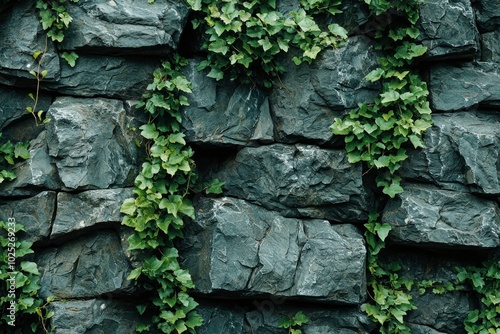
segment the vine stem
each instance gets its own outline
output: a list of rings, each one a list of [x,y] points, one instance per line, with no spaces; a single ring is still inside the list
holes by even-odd
[[[43,51],[40,56],[40,58],[38,61],[37,70],[35,74],[36,81],[37,81],[35,97],[34,98],[34,104],[32,109],[30,112],[33,116],[34,117],[36,126],[38,126],[39,125],[38,120],[36,113],[36,111],[39,99],[40,88],[41,82],[43,79],[43,77],[40,77],[42,61],[46,54],[48,49],[48,36],[45,36],[45,46]]]

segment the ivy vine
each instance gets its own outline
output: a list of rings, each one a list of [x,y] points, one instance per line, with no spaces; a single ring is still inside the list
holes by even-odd
[[[215,0],[186,0],[193,10],[201,12],[201,17],[193,21],[194,28],[200,29],[206,34],[203,46],[208,52],[207,59],[201,62],[198,69],[211,68],[207,76],[220,80],[228,73],[231,80],[251,81],[255,84],[262,82],[264,86],[269,88],[285,69],[278,57],[293,48],[299,49],[302,53],[292,59],[297,65],[304,61],[309,63],[317,57],[318,53],[328,47],[336,47],[348,37],[345,29],[335,23],[323,28],[317,23],[317,18],[325,14],[332,15],[340,12],[339,7],[341,0],[299,0],[300,6],[295,12],[283,13],[277,8],[276,0],[256,0],[250,1],[228,0],[219,1]]]
[[[154,81],[148,85],[144,100],[136,107],[143,108],[150,116],[150,121],[140,127],[141,134],[148,142],[147,147],[148,157],[135,181],[134,197],[125,200],[120,211],[126,215],[121,224],[134,228],[134,232],[128,240],[130,251],[139,250],[144,251],[148,254],[141,267],[135,268],[129,275],[129,279],[138,280],[140,285],[153,295],[150,303],[137,306],[139,313],[143,314],[149,309],[153,315],[150,323],[137,326],[137,332],[149,331],[153,326],[165,333],[195,333],[194,329],[202,324],[202,318],[194,311],[197,304],[187,291],[195,286],[187,269],[181,269],[178,259],[178,252],[174,244],[175,239],[182,237],[182,231],[186,219],[195,219],[194,207],[189,197],[191,192],[221,193],[222,182],[215,180],[201,186],[194,170],[193,150],[187,146],[181,128],[181,118],[180,107],[189,105],[185,93],[191,93],[191,84],[181,72],[181,68],[187,64],[187,60],[175,54],[171,59],[163,62],[161,68],[154,70]]]
[[[391,1],[381,0],[377,1],[365,0],[374,16],[385,14],[383,24],[379,25],[375,37],[377,41],[376,48],[384,54],[379,60],[379,67],[368,74],[365,79],[372,82],[380,82],[382,91],[373,103],[360,104],[359,108],[351,111],[344,119],[336,118],[331,128],[333,134],[345,136],[345,146],[350,163],[364,161],[370,169],[374,168],[380,170],[376,179],[378,187],[382,187],[384,193],[392,197],[404,190],[400,184],[401,179],[396,173],[407,156],[407,147],[410,143],[415,149],[424,147],[422,139],[424,132],[432,125],[431,112],[427,98],[429,94],[426,83],[413,71],[412,66],[415,60],[426,52],[426,47],[415,41],[420,32],[416,25],[419,18],[419,8],[423,3],[419,0]]]

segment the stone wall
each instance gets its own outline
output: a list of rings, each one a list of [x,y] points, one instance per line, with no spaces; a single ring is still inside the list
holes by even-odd
[[[136,260],[126,251],[128,231],[120,226],[119,204],[129,195],[144,155],[133,129],[143,123],[143,116],[133,108],[163,56],[180,49],[191,59],[185,73],[194,85],[189,107],[183,111],[185,132],[196,153],[201,175],[225,180],[223,198],[196,198],[197,218],[188,227],[180,247],[184,266],[189,269],[197,287],[193,293],[205,322],[197,333],[286,333],[277,327],[279,319],[301,310],[312,320],[303,327],[304,333],[369,333],[375,327],[359,308],[368,299],[365,266],[366,251],[361,228],[370,211],[381,207],[383,221],[392,225],[387,258],[399,262],[409,277],[451,279],[456,264],[475,264],[500,251],[500,3],[489,0],[428,0],[421,12],[421,41],[430,49],[419,66],[429,85],[435,125],[425,134],[425,149],[412,152],[401,171],[406,192],[386,202],[373,187],[372,176],[359,164],[348,164],[340,139],[329,133],[329,125],[359,103],[373,100],[379,87],[362,79],[378,62],[369,33],[374,23],[358,0],[344,1],[345,14],[338,17],[352,34],[346,47],[324,51],[316,62],[295,67],[289,58],[285,62],[290,71],[281,78],[283,86],[267,91],[233,82],[216,82],[195,70],[202,55],[192,46],[194,38],[185,27],[190,11],[181,1],[159,0],[151,4],[128,0],[86,0],[67,7],[74,18],[61,49],[78,52],[79,58],[74,69],[61,60],[51,42],[43,65],[49,72],[43,83],[38,108],[46,110],[50,123],[35,128],[33,118],[25,112],[35,85],[29,72],[35,65],[32,54],[46,43],[32,1],[23,0],[2,8],[0,19],[0,129],[6,138],[31,141],[31,159],[16,165],[17,180],[1,185],[0,219],[14,218],[26,226],[26,239],[33,241],[42,277],[41,296],[57,296],[53,304],[55,333],[131,333],[139,319],[134,306],[142,298],[133,282],[125,280]],[[413,334],[465,333],[462,323],[468,311],[478,306],[477,297],[470,293],[460,292],[439,295],[414,295],[418,308],[407,316]]]

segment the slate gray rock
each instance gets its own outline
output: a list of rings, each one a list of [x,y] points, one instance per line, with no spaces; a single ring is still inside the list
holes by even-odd
[[[189,268],[197,289],[200,293],[216,295],[235,295],[239,298],[271,294],[272,295],[338,304],[357,304],[365,300],[366,288],[365,268],[364,264],[366,252],[361,234],[354,226],[346,224],[332,225],[326,220],[301,220],[281,217],[274,212],[269,211],[241,200],[226,197],[221,199],[201,199],[196,205],[199,217],[187,227],[181,253],[183,259],[183,266]]]
[[[428,130],[424,137],[425,149],[411,152],[400,170],[401,175],[406,178],[423,182],[432,182],[445,189],[468,191],[481,194],[500,196],[500,134],[500,115],[495,112],[460,112],[449,114],[437,114],[433,116],[434,125]]]
[[[0,132],[10,124],[22,118],[33,117],[27,112],[26,107],[33,107],[33,100],[27,95],[36,91],[20,90],[16,90],[16,89],[4,86],[0,86],[0,101],[3,101],[0,105]],[[47,111],[52,101],[51,96],[44,94],[40,94],[38,102],[38,110],[42,110]]]
[[[496,30],[496,31],[485,33],[481,35],[481,43],[482,49],[481,56],[481,60],[485,62],[492,62],[500,64],[500,31]]]
[[[413,297],[413,301],[417,309],[409,312],[405,320],[409,323],[423,325],[430,327],[440,332],[458,334],[466,334],[463,323],[467,316],[470,309],[475,308],[469,301],[469,297],[466,293],[460,292],[450,292],[439,295],[434,294],[429,292],[421,296],[415,293]]]
[[[134,57],[120,57],[80,54],[75,67],[71,67],[65,62],[61,62],[61,74],[58,82],[48,83],[43,87],[55,91],[61,94],[84,97],[103,97],[125,99],[140,99],[145,92],[147,86],[153,79],[153,71],[159,66],[159,62],[154,59]]]
[[[433,110],[446,111],[455,111],[469,108],[478,105],[496,107],[500,106],[500,78],[499,65],[492,63],[478,62],[476,63],[464,63],[457,66],[446,64],[441,64],[431,67],[430,74],[430,80],[431,106]]]
[[[16,1],[13,7],[0,15],[0,82],[10,82],[3,75],[35,80],[29,71],[36,70],[37,64],[33,57],[34,51],[44,51],[46,43],[46,33],[42,31],[37,12],[35,7],[35,3],[30,1]],[[47,70],[47,74],[43,81],[53,81],[58,79],[60,74],[60,66],[59,57],[53,44],[49,39],[47,45],[47,51],[43,57],[42,70]]]
[[[486,0],[476,0],[476,14],[478,26],[482,31],[493,31],[499,27],[500,27],[500,3],[496,1]]]
[[[479,49],[478,40],[478,33],[475,24],[475,17],[470,0],[428,0],[420,7],[420,20],[418,24],[421,34],[418,39],[428,48],[426,57],[433,59],[472,59]]]
[[[157,0],[151,3],[147,4],[129,0],[116,0],[112,1],[98,0],[91,0],[67,6],[68,13],[75,19],[65,33],[65,38],[62,44],[63,50],[75,50],[79,52],[97,52],[109,54],[117,53],[124,54],[157,55],[164,56],[177,48],[181,34],[187,19],[188,9],[183,2],[167,0]]]
[[[40,189],[59,190],[62,185],[54,162],[48,153],[47,140],[47,135],[46,131],[42,131],[37,138],[31,141],[29,149],[30,155],[30,159],[21,162],[15,165],[13,170],[16,174],[16,180],[9,182],[5,182],[0,185],[0,191],[5,196],[34,196],[39,193]]]
[[[199,301],[200,303],[196,310],[203,319],[203,325],[196,330],[196,334],[210,334],[217,333],[232,334],[230,333],[239,334],[244,333],[245,311],[241,306],[235,305],[225,305],[221,303],[213,302]]]
[[[332,333],[339,334],[348,334],[369,333],[375,328],[374,324],[370,322],[366,315],[355,309],[350,308],[336,309],[328,309],[317,307],[277,305],[270,304],[264,308],[259,308],[246,314],[246,318],[249,324],[249,329],[244,333],[282,334],[284,330],[277,327],[282,318],[293,317],[298,311],[302,311],[309,319],[309,322],[300,326],[302,333],[307,334],[328,334]]]
[[[99,98],[92,99],[65,97],[60,97],[53,103],[47,114],[51,121],[47,126],[47,139],[50,155],[55,160],[60,177],[66,189],[99,189],[132,186],[137,170],[137,148],[134,143],[132,135],[127,128],[126,115],[122,101]]]
[[[121,222],[122,218],[120,211],[120,207],[124,200],[132,195],[132,188],[120,188],[116,189],[90,190],[75,194],[63,192],[59,192],[57,196],[57,212],[51,233],[51,238],[55,238],[63,236],[67,234],[84,230],[91,228],[95,229],[102,228],[102,224]]]
[[[269,102],[266,93],[258,87],[249,85],[239,85],[233,82],[224,81],[220,83],[211,78],[207,77],[205,72],[201,72],[196,69],[199,63],[197,59],[191,61],[185,69],[187,79],[193,83],[193,94],[188,94],[187,97],[190,105],[182,109],[182,124],[186,138],[190,142],[207,144],[219,146],[226,145],[238,145],[242,146],[255,145],[259,142],[267,143],[273,141],[273,125],[269,109]]]
[[[364,80],[365,76],[378,65],[377,56],[369,39],[363,36],[355,36],[350,38],[346,46],[335,49],[328,49],[319,54],[317,60],[310,66],[304,64],[298,67],[289,58],[286,64],[287,72],[281,78],[283,87],[274,89],[270,96],[270,105],[275,127],[276,141],[286,143],[294,143],[298,141],[321,143],[331,141],[333,136],[329,129],[336,117],[343,117],[347,109],[357,108],[358,103],[373,101],[380,90],[377,85]]]
[[[115,232],[104,230],[96,234],[73,240],[60,246],[46,249],[37,254],[36,260],[41,276],[40,282],[41,288],[39,292],[42,297],[54,296],[61,299],[91,298],[106,294],[114,294],[132,290],[133,283],[126,279],[132,269],[123,252],[119,238]]]
[[[56,193],[51,191],[44,191],[35,196],[23,199],[5,202],[0,202],[0,220],[6,222],[10,218],[14,218],[17,223],[23,225],[25,229],[25,235],[20,234],[18,237],[31,242],[35,242],[42,241],[48,238],[52,225],[52,220],[56,207]]]
[[[116,300],[89,299],[87,300],[80,300],[58,301],[51,302],[49,306],[54,315],[51,319],[51,324],[54,328],[54,334],[93,334],[97,333],[118,334],[132,334],[136,333],[135,328],[138,324],[145,320],[141,318],[136,310],[136,303],[129,303]],[[158,333],[153,330],[149,333]]]
[[[305,217],[326,219],[342,222],[359,222],[367,219],[368,213],[372,205],[372,198],[364,187],[362,180],[362,164],[349,164],[344,150],[322,149],[316,146],[298,144],[294,146],[278,144],[253,148],[243,148],[235,156],[216,168],[213,176],[225,182],[223,194],[256,202],[269,209],[275,210],[288,217]]]
[[[398,244],[428,246],[447,248],[463,248],[467,247],[482,248],[494,248],[500,246],[500,211],[496,202],[482,199],[466,193],[443,190],[429,185],[406,184],[404,187],[405,191],[394,198],[389,200],[383,211],[382,222],[390,224],[392,228],[388,239]]]

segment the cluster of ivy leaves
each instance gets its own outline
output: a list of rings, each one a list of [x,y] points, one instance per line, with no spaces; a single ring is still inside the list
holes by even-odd
[[[179,267],[178,252],[174,244],[175,240],[181,236],[186,219],[195,219],[194,208],[189,195],[193,192],[220,193],[222,183],[216,179],[202,185],[198,182],[193,157],[193,150],[187,146],[181,128],[181,119],[180,107],[189,105],[185,93],[191,93],[191,84],[181,72],[181,68],[187,64],[187,60],[174,54],[171,59],[163,62],[161,67],[154,71],[154,80],[149,86],[142,102],[137,105],[150,115],[150,120],[140,127],[142,137],[148,141],[147,148],[148,157],[135,181],[134,197],[125,200],[120,211],[126,215],[121,224],[131,227],[134,231],[128,240],[130,251],[140,250],[147,255],[141,266],[133,270],[127,278],[139,281],[140,285],[151,292],[151,298],[147,304],[138,305],[137,309],[142,314],[148,311],[153,314],[151,323],[140,324],[137,328],[137,332],[150,331],[154,327],[165,333],[180,333],[184,332],[195,333],[194,329],[202,324],[202,319],[194,309],[198,305],[188,293],[188,289],[195,288],[188,270]]]
[[[193,9],[201,13],[199,18],[193,21],[194,27],[200,29],[205,35],[203,48],[208,51],[207,59],[201,62],[198,69],[210,68],[208,76],[219,80],[228,74],[232,80],[236,79],[258,83],[262,82],[265,87],[271,87],[275,79],[279,79],[280,74],[285,73],[285,69],[278,57],[293,48],[301,49],[301,53],[292,59],[297,65],[304,61],[309,63],[317,57],[318,53],[328,47],[336,47],[348,37],[345,29],[335,23],[329,25],[325,28],[320,26],[317,22],[318,16],[333,15],[340,12],[339,7],[341,0],[300,0],[298,9],[289,13],[284,13],[280,11],[275,0],[253,0],[249,1],[231,0],[186,0]]]
[[[416,25],[419,18],[419,8],[422,4],[420,0],[377,1],[365,0],[374,16],[384,14],[384,20],[379,20],[375,37],[377,41],[376,47],[383,55],[379,60],[379,67],[368,74],[366,80],[380,83],[382,87],[381,92],[374,102],[361,104],[358,109],[353,110],[343,119],[336,119],[331,128],[335,135],[344,135],[347,154],[351,163],[363,161],[371,168],[378,168],[377,185],[382,188],[384,193],[392,197],[404,190],[400,184],[401,179],[396,173],[407,156],[407,148],[409,143],[415,148],[423,148],[422,138],[425,131],[432,125],[431,112],[427,98],[429,94],[426,83],[413,71],[412,66],[415,60],[426,52],[426,47],[415,41],[420,32]]]

